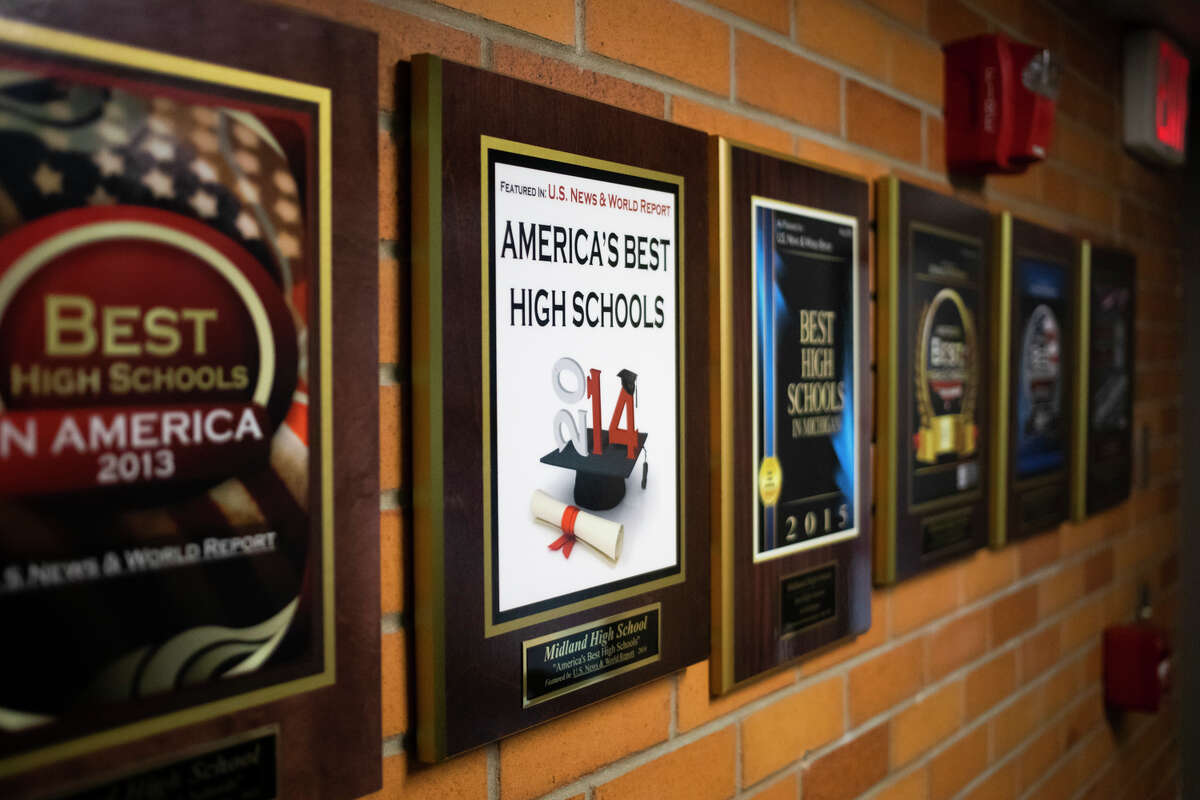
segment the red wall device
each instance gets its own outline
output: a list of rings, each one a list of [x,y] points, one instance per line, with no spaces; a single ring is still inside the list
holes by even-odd
[[[1140,622],[1105,628],[1103,639],[1103,654],[1105,697],[1107,707],[1126,711],[1157,712],[1161,700],[1170,688],[1170,651],[1166,637],[1162,631],[1146,623]]]
[[[952,171],[1016,173],[1045,158],[1052,135],[1060,68],[1048,51],[1041,47],[1019,43],[1001,34],[978,36],[944,45],[946,147],[947,167]]]

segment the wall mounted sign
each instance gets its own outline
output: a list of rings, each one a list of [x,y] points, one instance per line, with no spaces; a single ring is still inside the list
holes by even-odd
[[[999,219],[1000,261],[995,279],[995,340],[993,468],[991,507],[991,542],[996,546],[1049,529],[1066,519],[1069,513],[1074,411],[1077,244],[1071,237],[1011,217],[1006,211]]]
[[[344,243],[375,238],[375,35],[268,7],[218,0],[200,9],[104,0],[92,3],[47,2],[28,9],[36,20],[0,19],[0,583],[0,612],[10,646],[0,664],[0,796],[58,794],[66,779],[83,780],[270,725],[269,767],[240,772],[241,796],[355,797],[379,787],[378,509],[360,485],[375,481],[377,444],[375,339],[376,269],[374,253]],[[166,788],[179,768],[120,785]]]
[[[875,548],[875,581],[881,584],[902,580],[928,568],[969,553],[987,543],[986,499],[990,377],[985,358],[990,342],[986,313],[989,287],[987,262],[992,240],[992,217],[985,211],[937,193],[887,177],[878,182],[878,300],[877,485]]]
[[[433,761],[503,736],[702,659],[707,655],[708,583],[707,263],[703,134],[430,56],[413,60],[415,556],[419,757]]]
[[[1127,35],[1123,44],[1124,60],[1123,89],[1123,132],[1125,145],[1143,157],[1156,162],[1180,166],[1185,161],[1189,107],[1189,84],[1190,60],[1186,52],[1159,31],[1143,30]]]
[[[1119,504],[1129,496],[1133,469],[1132,447],[1135,334],[1134,296],[1136,260],[1132,254],[1121,250],[1093,247],[1085,240],[1081,245],[1077,298],[1081,298],[1077,323],[1079,345],[1076,369],[1076,441],[1073,448],[1072,519],[1079,521],[1096,512]]]
[[[720,544],[714,549],[713,580],[720,597],[713,625],[710,687],[718,693],[829,642],[865,631],[870,626],[869,525],[869,375],[866,223],[870,188],[863,180],[818,169],[715,138],[710,141],[711,227],[719,232],[719,291],[709,298],[716,329],[709,344],[719,368],[712,418],[718,422],[714,443],[723,456],[714,462],[713,516]]]

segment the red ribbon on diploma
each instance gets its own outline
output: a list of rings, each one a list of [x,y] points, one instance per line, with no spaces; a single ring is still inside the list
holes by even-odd
[[[548,546],[550,550],[562,550],[565,559],[569,557],[575,543],[574,524],[581,509],[568,504],[564,509],[560,525],[564,534]]]

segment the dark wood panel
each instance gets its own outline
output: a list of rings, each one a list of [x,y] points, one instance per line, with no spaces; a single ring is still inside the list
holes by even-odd
[[[1072,377],[1075,369],[1077,348],[1076,341],[1078,242],[1070,236],[1014,217],[1012,223],[1012,289],[1010,307],[1009,375],[1008,480],[1007,542],[1024,539],[1054,527],[1069,517],[1071,488],[1073,426],[1076,421],[1075,382]],[[1017,464],[1019,375],[1022,343],[1019,276],[1021,260],[1028,258],[1062,267],[1066,274],[1065,308],[1067,317],[1059,322],[1063,340],[1059,367],[1062,384],[1062,406],[1065,422],[1063,467],[1053,473],[1019,481]]]
[[[443,406],[428,413],[441,415],[439,434],[444,442],[443,493],[429,500],[444,511],[444,595],[423,597],[418,575],[418,617],[429,617],[429,629],[418,628],[419,645],[434,653],[417,653],[419,692],[432,692],[427,708],[438,709],[417,718],[420,740],[445,738],[421,752],[424,759],[436,759],[483,744],[704,659],[708,652],[708,453],[707,272],[705,136],[699,132],[467,66],[420,56],[414,59],[414,99],[423,94],[421,63],[440,64],[441,198],[440,209],[441,263],[442,320]],[[683,314],[686,357],[680,367],[679,404],[686,426],[688,457],[681,467],[686,520],[685,582],[493,636],[485,637],[483,533],[483,398],[481,314],[481,139],[483,135],[683,177]],[[652,603],[662,602],[661,661],[523,709],[521,642]],[[419,495],[432,467],[417,458],[414,467]],[[415,251],[421,251],[423,231],[413,228]],[[422,504],[417,503],[417,535],[422,537]],[[420,369],[414,373],[414,391],[422,391]],[[417,428],[431,422],[415,416]]]
[[[732,471],[733,495],[719,500],[732,505],[733,530],[721,534],[731,538],[732,610],[725,610],[733,629],[731,653],[722,652],[722,644],[714,639],[713,689],[724,690],[837,640],[866,631],[870,625],[870,416],[873,405],[870,367],[870,321],[868,224],[869,186],[865,180],[734,145],[729,152],[732,322],[731,396],[732,452],[721,453],[721,469]],[[754,563],[754,517],[760,508],[749,478],[757,474],[752,447],[758,432],[754,429],[753,362],[757,354],[752,332],[753,285],[752,198],[756,196],[857,218],[858,262],[852,267],[857,273],[859,318],[855,336],[861,367],[855,379],[855,419],[864,507],[857,510],[858,535],[853,539]],[[781,579],[831,563],[837,564],[835,588],[836,617],[785,636],[781,630],[780,609]],[[733,659],[732,682],[725,686],[720,672],[725,659]]]
[[[1086,499],[1085,509],[1088,516],[1123,503],[1130,495],[1133,471],[1133,412],[1136,381],[1136,258],[1131,252],[1094,246],[1091,250],[1090,281],[1092,296],[1081,301],[1092,303],[1088,341],[1083,345],[1090,349],[1089,367],[1088,408]],[[1129,383],[1123,407],[1128,424],[1124,431],[1099,431],[1092,416],[1092,399],[1101,388],[1097,378],[1097,339],[1095,335],[1097,311],[1093,301],[1097,285],[1106,285],[1129,292],[1129,304],[1123,316],[1125,320],[1125,338],[1123,352]]]
[[[332,376],[315,376],[308,389],[316,399],[323,380],[332,380],[333,420],[334,567],[336,630],[336,684],[63,761],[0,782],[0,796],[40,796],[64,786],[267,725],[279,726],[280,797],[355,798],[381,787],[378,503],[377,238],[377,161],[376,35],[317,17],[241,0],[215,0],[202,4],[166,4],[145,0],[95,0],[86,4],[38,1],[6,3],[1,16],[60,30],[329,88],[332,96]],[[251,93],[217,86],[213,89],[241,99],[262,99]],[[309,513],[314,525],[320,525],[321,507],[313,504]],[[318,363],[316,336],[310,339],[310,363]],[[320,463],[320,444],[312,442],[312,462]],[[151,712],[167,701],[152,700],[145,707]],[[220,696],[219,686],[199,699]],[[309,485],[319,485],[315,471]]]
[[[991,300],[989,284],[992,248],[992,217],[987,211],[922,187],[899,183],[899,213],[896,228],[899,239],[899,313],[894,330],[899,337],[899,384],[897,391],[899,430],[880,434],[896,440],[899,449],[895,465],[896,525],[893,532],[879,531],[879,536],[895,535],[895,578],[899,581],[973,552],[988,543],[987,497],[991,376],[985,357],[991,352],[991,329],[988,311]],[[912,226],[929,226],[979,241],[982,259],[977,287],[979,298],[975,330],[977,341],[974,358],[978,359],[975,422],[979,432],[975,462],[979,471],[977,499],[950,496],[933,511],[913,509],[913,436],[915,351],[911,345],[915,338],[919,309],[914,308],[911,298],[915,272]],[[969,533],[955,546],[924,554],[924,526],[929,518],[949,513],[966,513]]]

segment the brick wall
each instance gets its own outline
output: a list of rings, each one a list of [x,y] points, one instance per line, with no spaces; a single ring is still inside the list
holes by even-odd
[[[753,798],[820,800],[836,798],[1147,798],[1175,796],[1178,779],[1178,711],[1107,722],[1101,702],[1099,632],[1107,623],[1130,617],[1140,581],[1150,584],[1159,621],[1171,625],[1178,594],[1179,450],[1181,300],[1177,179],[1142,166],[1120,149],[1120,32],[1093,18],[1084,0],[1051,5],[1041,0],[521,0],[283,0],[289,4],[375,30],[380,35],[380,348],[383,700],[384,798]],[[870,632],[719,700],[709,700],[706,663],[432,768],[413,762],[405,564],[410,517],[408,259],[397,166],[407,123],[395,115],[395,63],[418,52],[430,52],[661,118],[723,134],[874,178],[889,172],[1046,225],[1130,248],[1138,254],[1136,427],[1149,432],[1146,460],[1138,459],[1134,497],[1112,511],[997,552],[987,551],[875,595]],[[983,186],[951,188],[942,165],[940,43],[983,31],[1001,31],[1049,45],[1067,60],[1054,142],[1048,161],[1022,176],[989,178]]]

